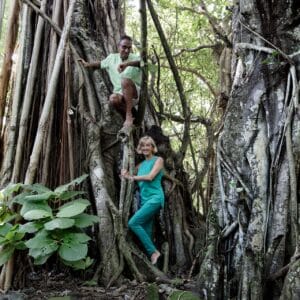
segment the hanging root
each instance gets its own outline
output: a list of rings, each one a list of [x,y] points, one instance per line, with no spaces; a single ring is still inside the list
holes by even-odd
[[[5,274],[6,272],[6,265],[5,263],[2,267],[0,275],[0,291],[4,291]]]
[[[107,288],[108,288],[118,279],[122,272],[124,268],[124,259],[122,255],[120,255],[120,262],[119,267],[115,274],[114,275],[110,280],[106,287]]]
[[[0,276],[0,290],[1,290],[5,293],[9,290],[12,284],[13,271],[14,267],[14,254],[2,268]]]
[[[0,277],[0,291],[4,292],[5,294],[10,288],[12,283],[12,279],[13,271],[11,268],[13,268],[13,263],[12,265],[13,259],[12,257],[8,262],[4,264],[1,270]]]
[[[166,274],[168,272],[169,260],[169,244],[166,242],[165,241],[162,245],[162,251],[164,259],[163,262],[163,272]]]
[[[293,257],[292,258],[290,262],[275,273],[271,274],[267,279],[267,280],[272,281],[274,281],[281,277],[285,276],[288,272],[292,264],[296,262],[296,261],[300,259],[300,254]]]

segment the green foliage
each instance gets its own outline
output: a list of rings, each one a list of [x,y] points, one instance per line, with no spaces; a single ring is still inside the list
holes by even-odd
[[[86,207],[90,205],[89,201],[84,199],[80,199],[73,201],[66,204],[61,207],[60,208],[58,213],[57,214],[58,217],[73,217],[78,215],[82,213],[86,208]]]
[[[9,223],[5,223],[1,225],[0,226],[0,245],[2,248],[0,258],[0,266],[7,262],[16,249],[20,250],[24,249],[24,243],[22,240],[25,234],[21,232],[18,231],[19,227],[19,225],[18,224],[13,226],[13,225]]]
[[[158,286],[154,283],[147,285],[147,299],[152,300],[159,300],[159,290]]]
[[[171,300],[180,300],[178,299],[185,300],[198,300],[200,299],[199,296],[196,295],[191,292],[187,291],[175,291],[170,295],[169,294],[168,299]]]
[[[36,265],[44,264],[54,253],[57,253],[64,264],[75,269],[84,269],[90,266],[94,261],[87,256],[88,250],[88,243],[91,238],[81,230],[99,221],[98,217],[84,213],[90,203],[87,199],[76,199],[77,196],[85,194],[81,191],[69,191],[70,188],[80,183],[88,177],[85,174],[69,183],[58,187],[53,191],[39,184],[27,185],[19,184],[10,184],[5,189],[0,192],[0,246],[2,246],[0,262],[0,266],[7,262],[16,249],[19,250],[29,249],[29,255],[33,258]],[[6,221],[16,217],[23,218],[24,224],[18,224],[14,225]],[[13,214],[9,207],[12,204],[17,204],[21,206],[19,214]],[[71,200],[71,201],[57,208],[52,208],[57,202]]]
[[[219,127],[220,115],[217,104],[219,100],[219,93],[224,89],[220,85],[220,76],[224,76],[220,71],[220,66],[224,72],[224,64],[220,65],[224,56],[225,45],[221,35],[216,33],[216,28],[230,40],[231,20],[230,12],[226,7],[232,5],[231,1],[225,0],[216,0],[204,1],[208,12],[204,12],[200,2],[188,0],[162,0],[158,1],[152,0],[153,4],[166,37],[183,85],[184,92],[193,120],[190,127],[190,144],[184,159],[184,169],[189,174],[191,186],[194,191],[194,199],[200,197],[194,185],[195,182],[202,185],[203,195],[206,194],[207,181],[204,175],[201,183],[197,182],[199,175],[207,174],[207,158],[212,152],[209,148],[207,127],[197,119],[208,119],[213,126],[209,137],[214,138],[214,131]],[[156,91],[151,93],[151,102],[158,113],[159,121],[165,135],[170,137],[171,144],[173,151],[179,151],[182,145],[184,127],[183,122],[177,119],[183,117],[183,111],[177,88],[158,34],[148,10],[147,9],[148,51],[148,56],[159,63],[155,64],[160,67],[158,71],[149,74],[149,91]],[[140,16],[137,1],[130,0],[127,7],[126,16],[126,32],[136,40],[140,41]]]

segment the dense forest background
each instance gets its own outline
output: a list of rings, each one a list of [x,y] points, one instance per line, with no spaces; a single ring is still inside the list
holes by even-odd
[[[5,291],[30,286],[30,276],[46,269],[66,273],[74,280],[86,278],[90,284],[103,287],[120,286],[127,281],[159,283],[161,297],[192,297],[208,299],[296,299],[299,295],[299,195],[297,186],[299,175],[299,46],[300,6],[296,0],[282,1],[179,1],[39,0],[5,1],[0,2],[1,39],[0,44],[2,70],[0,78],[1,154],[0,182],[2,187],[0,230],[1,263],[0,288]],[[165,161],[166,176],[163,182],[166,196],[166,207],[156,221],[154,238],[163,252],[163,260],[158,267],[152,266],[134,238],[127,230],[127,219],[135,208],[134,185],[119,178],[121,166],[131,169],[140,158],[133,152],[137,139],[146,133],[153,136]],[[105,72],[84,70],[77,59],[99,60],[116,50],[118,40],[124,32],[134,38],[135,51],[147,56],[152,67],[143,67],[144,83],[137,126],[128,130],[122,128],[122,118],[107,105],[111,85]],[[29,247],[29,256],[24,260],[24,251]]]

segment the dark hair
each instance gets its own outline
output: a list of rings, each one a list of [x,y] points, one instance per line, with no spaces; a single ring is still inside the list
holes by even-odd
[[[132,42],[132,38],[131,37],[127,35],[122,35],[124,36],[121,36],[118,44],[120,44],[122,40],[128,40]]]

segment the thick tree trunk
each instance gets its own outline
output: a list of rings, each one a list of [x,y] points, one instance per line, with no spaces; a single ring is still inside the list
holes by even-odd
[[[298,2],[294,0],[273,2],[239,1],[234,9],[233,22],[233,42],[235,55],[232,64],[235,70],[232,89],[225,116],[224,127],[218,141],[215,185],[213,199],[208,219],[208,239],[206,255],[202,262],[199,278],[199,289],[210,299],[279,299],[297,299],[299,283],[295,272],[299,273],[299,210],[297,184],[299,173],[299,119],[298,115],[299,79],[299,25]]]
[[[90,173],[89,183],[85,187],[89,194],[95,212],[101,219],[94,238],[99,246],[97,258],[98,267],[95,277],[107,286],[126,275],[125,268],[129,268],[132,277],[140,281],[159,277],[167,280],[166,276],[157,268],[152,265],[127,229],[127,220],[131,212],[132,192],[133,186],[120,181],[120,160],[125,161],[127,151],[131,151],[127,165],[134,166],[134,143],[151,125],[155,125],[156,113],[146,107],[147,116],[142,128],[138,128],[134,134],[135,141],[131,132],[120,132],[123,122],[122,117],[108,106],[108,97],[111,91],[111,85],[106,73],[100,70],[89,71],[81,66],[77,59],[83,58],[89,61],[101,60],[116,49],[117,43],[124,30],[122,1],[88,1],[84,0],[68,1],[41,1],[41,7],[36,7],[31,1],[23,0],[23,18],[21,36],[21,46],[18,65],[18,71],[11,105],[12,109],[10,123],[6,124],[7,139],[5,144],[7,151],[1,169],[1,186],[6,185],[9,181],[46,182],[51,188],[85,173]],[[165,185],[167,200],[165,210],[161,219],[165,227],[156,224],[156,244],[165,249],[165,273],[170,269],[175,273],[180,273],[186,270],[191,264],[194,239],[190,232],[190,215],[194,214],[189,193],[185,188],[185,184],[178,184],[166,179]],[[162,154],[166,159],[166,170],[186,183],[182,170],[181,157],[172,152],[169,141],[161,133],[156,136]],[[70,19],[66,12],[71,11],[73,2],[76,2],[71,25],[69,42],[65,44]],[[121,143],[119,138],[125,135],[131,143]],[[40,14],[45,24],[43,30],[41,18],[37,18],[36,11]],[[16,153],[16,146],[18,146],[16,165],[13,159]],[[40,40],[44,40],[43,47],[39,47]],[[6,266],[2,271],[2,276],[7,271]],[[120,154],[124,146],[124,157]],[[57,36],[53,36],[54,27]],[[158,232],[163,237],[159,239]]]
[[[164,276],[158,273],[147,263],[141,263],[139,251],[131,250],[134,257],[129,256],[122,238],[126,237],[127,233],[127,222],[125,217],[123,225],[125,230],[122,234],[118,233],[118,218],[124,218],[128,213],[128,208],[130,204],[126,204],[122,208],[122,199],[118,199],[119,173],[120,171],[117,166],[120,162],[120,144],[117,139],[118,132],[123,121],[118,114],[109,110],[107,101],[110,89],[110,84],[107,80],[104,74],[99,71],[95,71],[92,75],[85,72],[84,78],[87,103],[89,113],[92,118],[96,119],[101,128],[101,135],[98,141],[94,139],[88,142],[89,147],[92,151],[92,142],[101,144],[97,147],[103,151],[97,153],[98,161],[102,161],[101,176],[106,179],[105,183],[105,187],[98,188],[95,197],[98,213],[101,219],[99,237],[101,248],[106,250],[100,252],[103,260],[101,266],[101,277],[103,281],[107,283],[109,278],[115,278],[116,276],[124,266],[124,260],[126,261],[136,278],[140,280],[144,278],[152,279],[158,276]],[[184,270],[191,265],[191,254],[189,251],[190,242],[189,229],[184,211],[185,205],[182,200],[181,191],[170,186],[169,189],[174,190],[169,197],[170,201],[170,206],[168,205],[166,210],[168,215],[165,216],[171,224],[165,237],[169,243],[172,251],[165,254],[173,258],[169,262],[174,265],[176,270]],[[100,40],[95,40],[93,35],[89,30],[77,32],[75,28],[81,28],[74,26],[73,30],[74,42],[79,53],[89,61],[103,59],[106,55],[108,40],[104,38],[104,33],[102,32]],[[78,23],[87,18],[85,6],[80,6],[82,11],[78,8],[76,18]],[[109,21],[107,25],[110,31],[115,31],[116,38],[120,35],[116,30],[116,24],[112,28]],[[145,124],[147,128],[154,124],[150,119]],[[123,210],[120,217],[114,210]],[[108,13],[108,15],[119,15],[117,10],[113,13]],[[95,17],[103,12],[101,10],[96,13]],[[92,127],[94,123],[89,123],[88,127]],[[133,243],[129,242],[130,247],[134,247]],[[94,188],[100,184],[93,184]],[[94,158],[92,164],[95,168]],[[95,122],[94,126],[99,126]],[[108,208],[106,203],[110,203]],[[96,27],[98,32],[101,30]],[[103,186],[103,180],[100,181]],[[99,168],[98,164],[95,165]],[[174,161],[172,167],[174,167]]]

